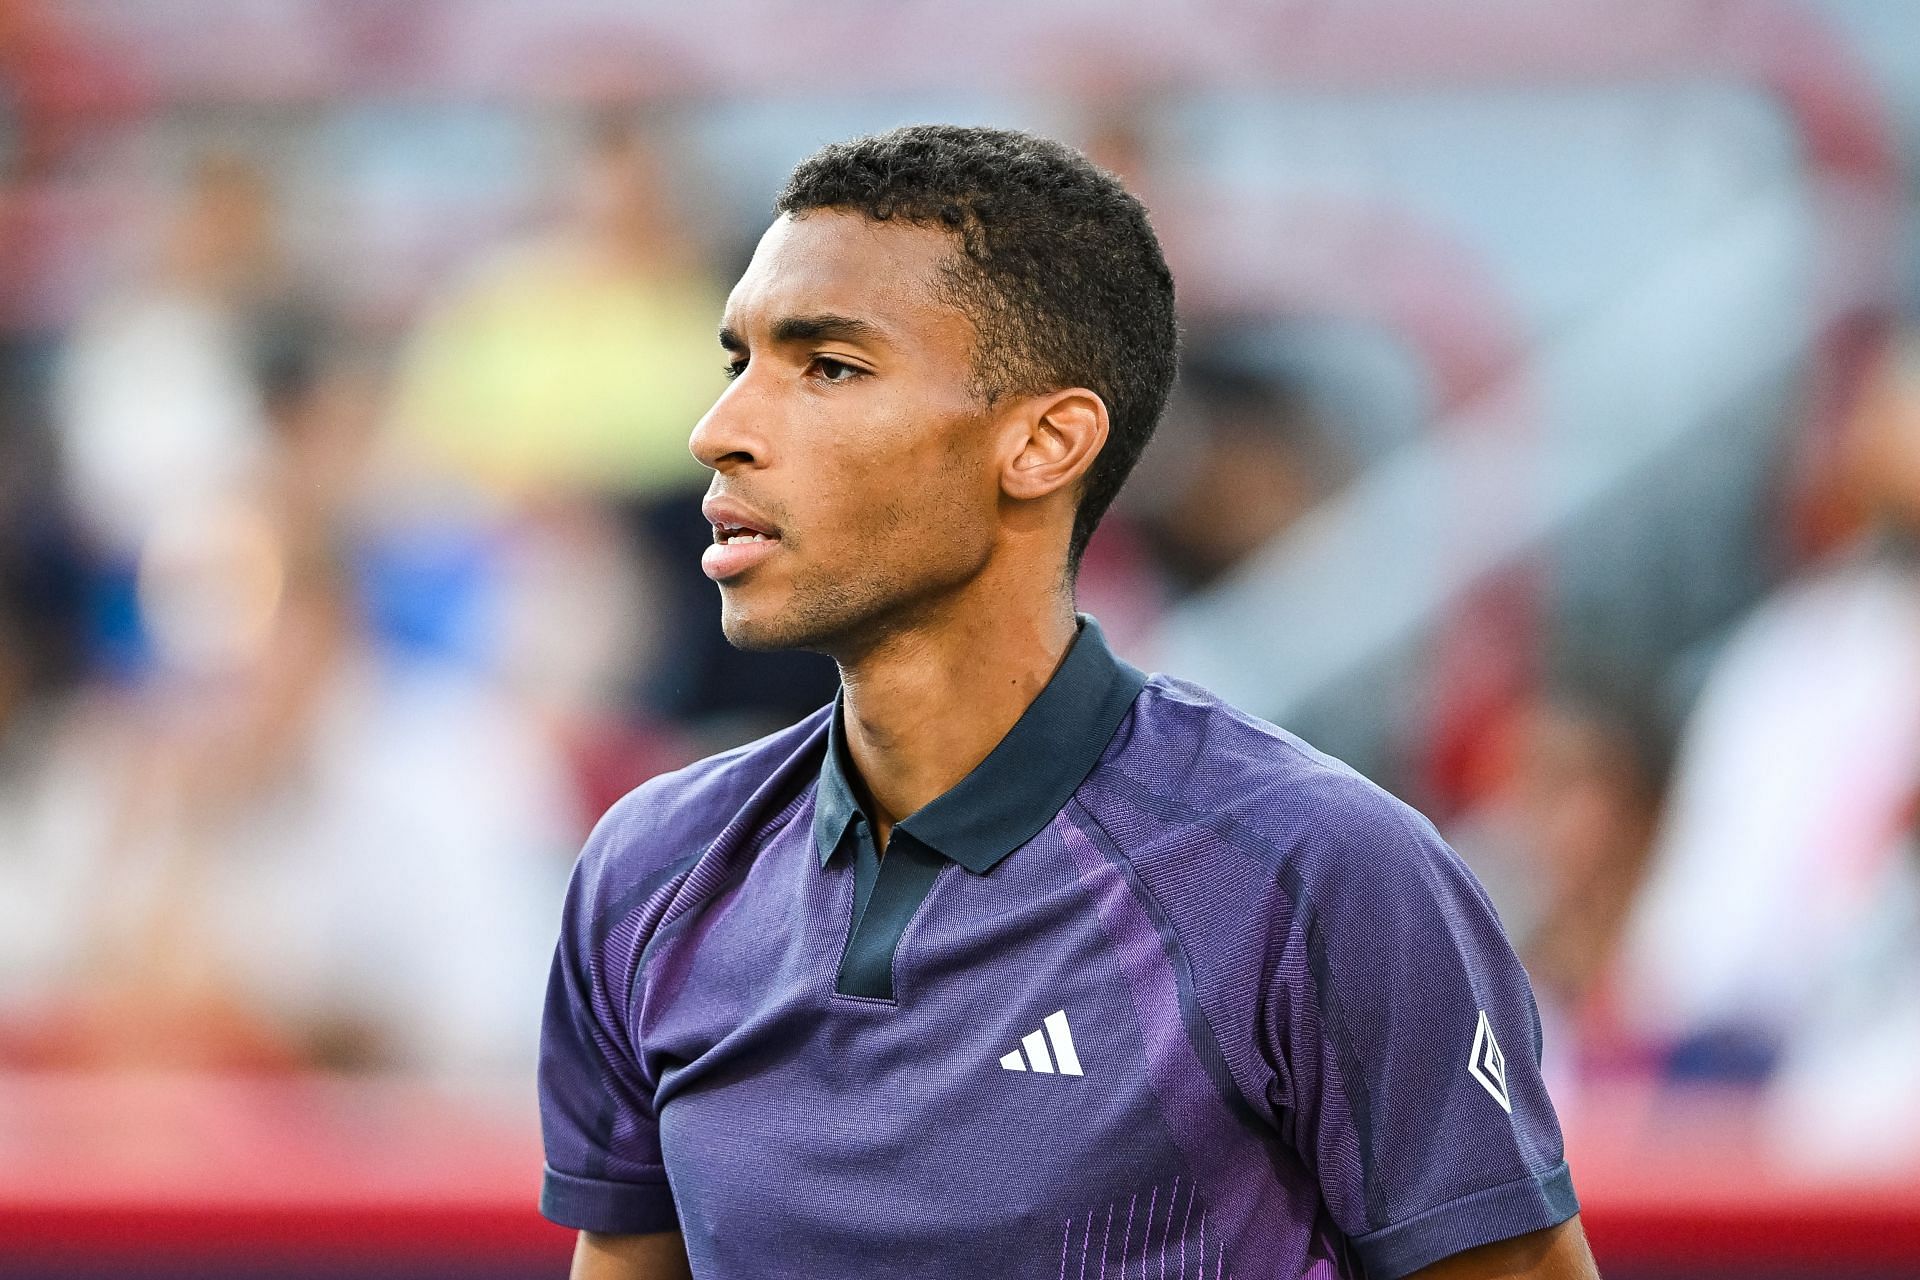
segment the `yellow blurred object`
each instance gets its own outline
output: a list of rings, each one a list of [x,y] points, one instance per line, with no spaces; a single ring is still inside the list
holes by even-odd
[[[713,337],[723,302],[705,278],[656,276],[615,268],[605,258],[564,242],[521,251],[495,263],[426,319],[401,376],[397,425],[402,441],[496,492],[509,496],[561,490],[630,495],[652,493],[699,482],[702,472],[686,448],[691,429],[723,388],[722,357]]]

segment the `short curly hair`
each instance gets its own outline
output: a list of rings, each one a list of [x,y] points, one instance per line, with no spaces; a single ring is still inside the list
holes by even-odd
[[[950,299],[972,320],[978,336],[972,364],[976,391],[988,404],[1006,394],[1029,395],[1079,385],[1098,393],[1109,411],[1109,438],[1084,478],[1068,550],[1068,573],[1076,572],[1087,542],[1145,449],[1164,408],[1179,357],[1172,277],[1142,204],[1113,176],[1067,145],[1018,130],[918,124],[827,146],[799,164],[775,202],[776,213],[797,218],[817,209],[857,211],[870,218],[950,229],[960,247],[945,272]]]

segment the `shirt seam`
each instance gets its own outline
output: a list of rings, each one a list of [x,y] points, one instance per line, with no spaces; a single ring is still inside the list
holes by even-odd
[[[1198,983],[1190,949],[1169,912],[1139,877],[1123,847],[1096,814],[1076,796],[1060,813],[1067,822],[1078,824],[1069,811],[1076,809],[1098,836],[1096,847],[1103,845],[1127,864],[1128,871],[1121,873],[1130,893],[1143,897],[1150,903],[1149,920],[1157,916],[1165,921],[1180,966],[1185,972],[1185,988],[1192,993],[1193,1013],[1206,1032],[1207,1045],[1193,1045],[1195,1053],[1217,1065],[1218,1075],[1209,1071],[1216,1093],[1221,1092],[1221,1075],[1231,1095],[1221,1099],[1242,1123],[1251,1121],[1264,1140],[1280,1137],[1271,1122],[1262,1115],[1261,1099],[1250,1097],[1233,1072],[1223,1050],[1219,1031],[1198,998]],[[1176,993],[1181,984],[1176,976]]]
[[[689,856],[687,868],[666,883],[675,883],[669,901],[661,910],[662,921],[633,950],[633,957],[627,973],[627,995],[621,1006],[624,1024],[622,1034],[636,1063],[641,1063],[645,1057],[632,1031],[636,1023],[635,1006],[641,991],[640,975],[655,947],[663,940],[682,930],[695,915],[693,907],[716,900],[742,880],[754,864],[767,841],[791,824],[805,806],[808,792],[803,791],[774,814],[742,844],[753,852],[698,901],[673,914],[672,907],[701,863],[712,854],[720,839],[717,834],[695,854]],[[610,925],[597,936],[596,945],[601,945],[614,926]],[[811,852],[811,836],[809,831],[808,846]]]
[[[1370,1123],[1371,1103],[1366,1078],[1330,980],[1324,977],[1326,966],[1323,944],[1317,947],[1319,911],[1317,903],[1306,892],[1286,853],[1239,822],[1227,818],[1215,822],[1203,811],[1163,794],[1115,763],[1107,770],[1120,785],[1111,787],[1111,794],[1148,818],[1162,819],[1141,801],[1151,800],[1183,816],[1243,856],[1249,857],[1269,876],[1297,914],[1286,922],[1289,934],[1296,932],[1308,951],[1310,994],[1324,1029],[1334,1044],[1341,1077],[1360,1137],[1363,1168],[1370,1171],[1375,1164]],[[1365,1210],[1370,1223],[1388,1217],[1374,1178],[1364,1177]],[[1259,1115],[1270,1100],[1250,1096],[1227,1065],[1235,1092]],[[1310,1169],[1318,1168],[1315,1153],[1295,1143],[1287,1144]],[[1186,946],[1168,914],[1190,975],[1193,967]],[[1198,1011],[1219,1049],[1218,1032],[1203,1007]],[[1267,942],[1270,949],[1278,920],[1267,921]],[[1081,804],[1082,811],[1098,824],[1090,806]],[[1104,825],[1099,823],[1103,835],[1112,840]],[[1152,896],[1143,883],[1139,891]]]

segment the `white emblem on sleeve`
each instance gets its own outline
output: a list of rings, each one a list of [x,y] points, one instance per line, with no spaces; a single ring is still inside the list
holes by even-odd
[[[1496,1040],[1486,1010],[1480,1010],[1468,1066],[1470,1074],[1499,1104],[1510,1115],[1512,1108],[1506,1077],[1504,1055]]]

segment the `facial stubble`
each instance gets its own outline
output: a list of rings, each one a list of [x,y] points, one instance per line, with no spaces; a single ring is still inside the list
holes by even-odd
[[[732,605],[723,586],[722,630],[735,647],[753,652],[793,649],[824,653],[845,664],[922,624],[983,570],[991,554],[991,536],[973,536],[981,514],[970,505],[968,485],[978,461],[971,457],[969,431],[953,432],[933,482],[924,493],[892,492],[885,502],[869,507],[870,514],[830,564],[807,555],[809,533],[802,533],[783,549],[798,561],[785,604],[758,622]]]

